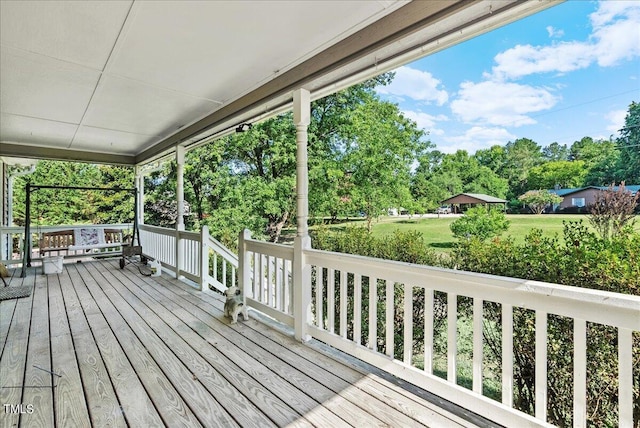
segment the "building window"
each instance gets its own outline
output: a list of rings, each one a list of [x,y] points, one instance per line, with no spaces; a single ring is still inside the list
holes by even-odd
[[[586,205],[586,202],[584,197],[580,197],[582,198],[572,198],[572,206],[583,207]]]

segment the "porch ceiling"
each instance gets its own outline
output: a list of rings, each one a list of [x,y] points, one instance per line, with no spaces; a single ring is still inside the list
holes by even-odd
[[[257,120],[288,108],[294,88],[305,87],[317,98],[542,9],[558,1],[460,0],[407,2],[396,0],[326,2],[322,1],[90,1],[1,1],[0,6],[0,155],[39,158],[70,159],[109,163],[140,164],[171,151],[178,144],[191,145],[236,126],[240,122]]]

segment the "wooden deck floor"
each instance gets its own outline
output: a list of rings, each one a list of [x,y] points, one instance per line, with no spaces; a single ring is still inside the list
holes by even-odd
[[[271,426],[363,427],[368,426],[473,426],[465,414],[455,415],[433,403],[426,392],[402,387],[401,383],[380,373],[368,372],[363,364],[348,365],[350,357],[334,358],[319,344],[304,345],[279,331],[255,319],[232,326],[221,314],[222,302],[216,297],[198,291],[167,276],[156,278],[141,276],[134,264],[119,270],[116,260],[66,264],[62,275],[42,275],[40,269],[30,269],[27,278],[12,277],[10,286],[35,285],[31,297],[0,301],[0,403],[0,427],[129,426],[133,427],[224,426],[266,427]]]

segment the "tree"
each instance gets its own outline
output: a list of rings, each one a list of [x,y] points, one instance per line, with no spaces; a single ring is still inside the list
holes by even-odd
[[[503,169],[507,159],[506,160],[507,154],[504,146],[495,145],[487,149],[477,150],[475,154],[474,153],[474,158],[478,161],[480,165],[487,167],[496,173],[500,173]]]
[[[535,142],[526,138],[522,138],[505,144],[505,162],[502,169],[497,173],[508,181],[510,188],[507,196],[509,199],[514,198],[528,190],[528,183],[529,171],[534,167],[542,163],[543,159],[540,146]]]
[[[412,194],[416,200],[421,201],[422,205],[434,208],[438,206],[441,201],[455,194],[463,192],[489,194],[497,197],[504,198],[508,190],[508,184],[506,180],[500,177],[488,167],[480,164],[475,156],[470,156],[464,149],[452,154],[443,154],[436,151],[434,156],[423,156],[412,178]]]
[[[640,184],[640,103],[632,102],[629,107],[628,112],[625,118],[625,125],[620,131],[620,136],[617,141],[620,152],[617,168],[618,172],[618,180],[634,184]]]
[[[344,163],[350,174],[350,181],[353,185],[351,195],[357,208],[361,209],[365,214],[370,231],[373,219],[378,217],[383,210],[398,205],[409,193],[410,168],[413,162],[423,151],[427,143],[420,141],[424,133],[417,129],[416,124],[402,115],[397,105],[379,100],[371,100],[354,110],[352,121],[353,125],[350,134],[345,142]]]
[[[611,184],[607,190],[599,192],[596,196],[594,204],[590,208],[590,212],[589,221],[603,239],[610,239],[618,236],[624,232],[627,227],[631,227],[636,219],[634,213],[640,197],[640,193],[634,194],[626,189],[623,181],[617,189]]]
[[[255,214],[263,218],[267,221],[265,232],[271,242],[278,242],[283,227],[289,219],[295,207],[295,180],[296,162],[295,158],[296,148],[295,129],[291,112],[254,125],[248,132],[236,134],[227,140],[227,151],[226,155],[233,166],[234,171],[240,178],[241,182],[240,189],[247,193],[246,200],[251,202]]]
[[[580,160],[574,161],[549,161],[530,169],[527,181],[528,188],[533,189],[571,188],[579,187],[584,184],[584,179],[587,173],[585,166],[585,162]]]
[[[614,142],[607,140],[595,140],[590,137],[584,137],[581,140],[574,142],[570,149],[569,161],[580,161],[584,162],[585,175],[583,185],[591,185],[600,186],[605,185],[615,180],[618,175],[617,168],[617,164],[619,156],[619,152]]]
[[[459,218],[450,224],[450,228],[456,238],[461,239],[465,239],[476,238],[482,241],[500,234],[508,229],[510,223],[503,212],[497,209],[493,209],[482,206],[477,206],[467,210],[464,216]]]
[[[557,142],[553,142],[541,150],[545,159],[551,161],[565,161],[569,159],[569,149],[565,143],[561,145]]]
[[[518,199],[528,206],[536,214],[541,214],[545,209],[548,205],[558,204],[562,202],[562,198],[556,194],[552,193],[547,190],[531,190],[518,197]]]

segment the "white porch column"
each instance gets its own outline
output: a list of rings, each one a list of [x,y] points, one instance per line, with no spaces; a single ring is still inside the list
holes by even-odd
[[[184,167],[185,155],[183,146],[176,146],[177,180],[177,186],[176,193],[177,205],[177,209],[176,230],[181,231],[185,230],[184,223]]]
[[[144,176],[139,166],[135,170],[135,181],[134,181],[137,192],[136,196],[137,200],[137,211],[135,214],[137,217],[137,221],[139,225],[144,223]]]
[[[297,218],[297,235],[294,242],[293,273],[294,324],[296,340],[305,341],[310,339],[307,326],[311,318],[311,270],[305,259],[305,251],[311,247],[310,238],[308,232],[308,180],[307,147],[308,138],[307,133],[307,128],[310,122],[310,94],[308,90],[300,89],[293,92],[293,101],[294,123],[296,127],[296,140],[297,144],[296,165]]]
[[[177,206],[176,230],[175,239],[175,274],[176,278],[180,278],[180,271],[184,265],[184,251],[182,251],[182,243],[180,237],[180,232],[185,230],[184,219],[184,171],[185,151],[183,146],[176,146],[177,182],[176,194]]]
[[[296,164],[297,213],[297,237],[308,237],[308,175],[307,146],[308,140],[307,129],[310,122],[310,94],[308,90],[302,89],[297,89],[293,95],[294,123],[296,127],[296,141],[297,145]]]

